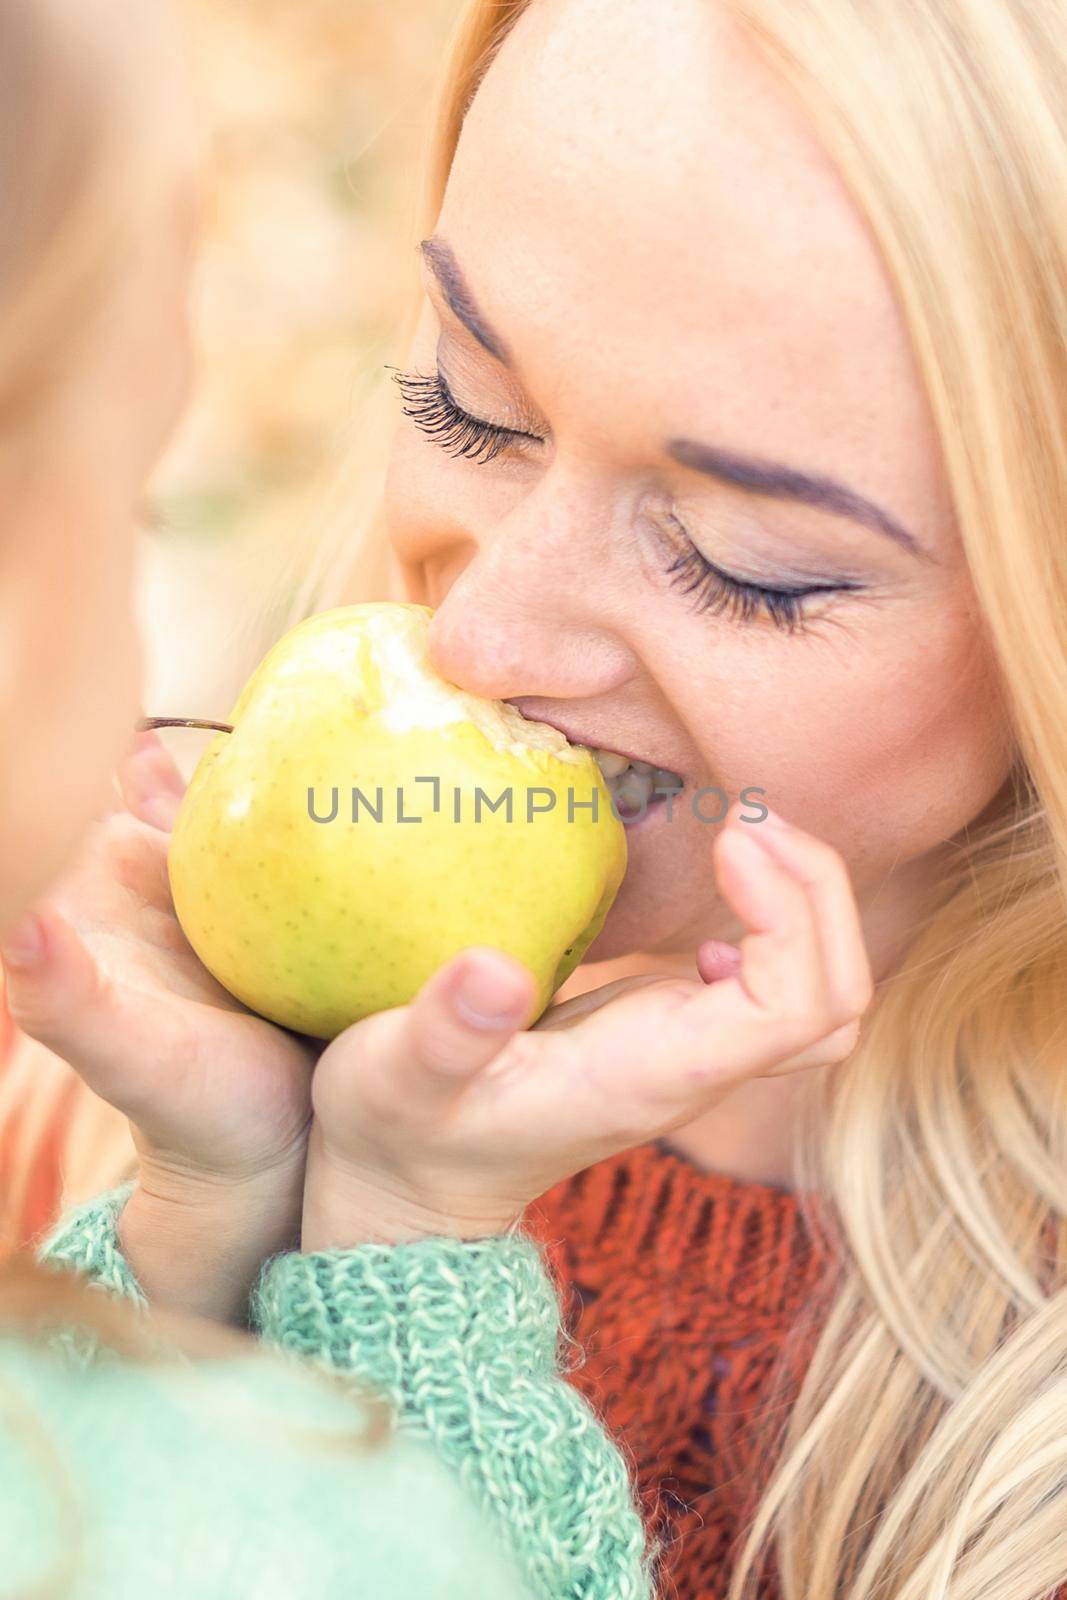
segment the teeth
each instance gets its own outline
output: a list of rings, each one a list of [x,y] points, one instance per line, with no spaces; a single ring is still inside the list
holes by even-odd
[[[630,770],[621,778],[612,782],[611,787],[616,806],[621,814],[639,813],[646,809],[653,797],[651,774],[639,774]]]
[[[677,774],[667,769],[655,767],[651,762],[636,760],[632,761],[617,752],[591,747],[591,752],[598,763],[614,799],[615,808],[622,817],[641,815],[653,801],[666,793],[678,793],[684,786],[684,780]]]
[[[610,779],[620,777],[626,770],[630,764],[627,758],[617,752],[594,748],[591,752],[598,763],[605,778]]]

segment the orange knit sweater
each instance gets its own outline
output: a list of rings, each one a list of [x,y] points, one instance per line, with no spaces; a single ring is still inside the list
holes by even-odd
[[[820,1312],[833,1288],[833,1264],[821,1254],[804,1223],[798,1198],[788,1191],[704,1172],[660,1142],[611,1158],[558,1185],[526,1212],[525,1225],[546,1249],[563,1301],[567,1328],[582,1348],[584,1360],[570,1375],[628,1454],[648,1528],[664,1546],[659,1577],[663,1600],[719,1600],[726,1593],[733,1556],[771,1462],[775,1439],[810,1357]],[[760,1592],[769,1600],[779,1592],[771,1569]],[[783,1344],[794,1323],[798,1337]]]
[[[837,1282],[836,1262],[821,1251],[805,1223],[799,1196],[782,1189],[707,1172],[658,1141],[597,1164],[551,1190],[525,1213],[524,1224],[546,1250],[564,1308],[566,1326],[582,1350],[570,1375],[628,1456],[647,1527],[662,1547],[658,1594],[662,1600],[723,1600],[738,1550],[751,1521]],[[759,1582],[759,1600],[780,1600],[772,1558]],[[1050,1230],[1047,1261],[1057,1261],[1057,1239]],[[1067,1600],[1067,1581],[1049,1599]]]

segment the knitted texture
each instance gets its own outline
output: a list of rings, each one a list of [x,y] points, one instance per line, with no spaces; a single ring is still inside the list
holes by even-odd
[[[63,1594],[66,1600],[228,1600],[247,1595],[262,1600],[350,1600],[362,1594],[384,1600],[465,1600],[472,1595],[533,1600],[497,1526],[474,1504],[457,1477],[425,1443],[401,1436],[366,1438],[367,1410],[292,1355],[255,1348],[225,1360],[196,1361],[168,1348],[163,1363],[132,1361],[105,1346],[93,1362],[55,1358],[83,1352],[60,1337],[30,1340],[10,1329],[0,1341],[0,1384],[6,1417],[0,1429],[0,1562],[6,1594]],[[129,1185],[73,1212],[43,1247],[48,1264],[84,1270],[94,1287],[143,1307],[145,1300],[117,1246],[116,1227]]]
[[[548,1600],[641,1600],[652,1593],[645,1539],[626,1466],[581,1394],[558,1375],[559,1305],[535,1244],[520,1232],[479,1242],[438,1238],[276,1257],[266,1265],[253,1297],[253,1321],[267,1341],[370,1384],[390,1396],[401,1431],[430,1440],[476,1500],[503,1527],[532,1593]]]
[[[147,1304],[146,1298],[119,1247],[117,1237],[118,1219],[135,1185],[132,1180],[71,1210],[46,1237],[37,1250],[38,1262],[48,1268],[59,1268],[76,1271],[88,1280],[90,1286],[144,1309]],[[49,1345],[64,1351],[71,1362],[84,1366],[94,1361],[116,1359],[116,1352],[104,1347],[88,1329],[72,1327],[59,1330],[49,1335]]]
[[[118,1219],[135,1186],[132,1180],[68,1212],[40,1245],[38,1257],[42,1264],[67,1267],[79,1272],[93,1285],[144,1306],[146,1299],[119,1247],[117,1236]]]
[[[586,1358],[569,1376],[633,1462],[639,1498],[651,1536],[663,1547],[658,1579],[663,1600],[721,1600],[727,1593],[732,1562],[770,1467],[776,1428],[784,1423],[810,1355],[833,1275],[806,1228],[796,1194],[703,1171],[660,1141],[602,1162],[556,1187],[527,1211],[523,1225],[544,1247],[561,1294],[565,1324]],[[760,1600],[775,1600],[778,1590],[772,1567],[760,1587]]]
[[[584,1438],[593,1406],[632,1468],[652,1536],[663,1544],[657,1600],[724,1600],[733,1559],[773,1460],[772,1444],[804,1373],[833,1282],[832,1268],[809,1236],[796,1195],[704,1171],[659,1141],[597,1164],[551,1190],[525,1213],[526,1234],[539,1241],[563,1302],[563,1339],[573,1333],[582,1355],[566,1360],[573,1391],[587,1404],[572,1412],[552,1389],[553,1301],[547,1279],[524,1300],[517,1273],[501,1271],[510,1286],[487,1304],[474,1296],[468,1274],[479,1254],[503,1263],[522,1237],[476,1245],[445,1241],[276,1258],[264,1270],[257,1299],[264,1335],[386,1389],[401,1413],[401,1426],[441,1439],[448,1459],[486,1502],[501,1481],[514,1494],[519,1547],[540,1527],[557,1547],[567,1505],[539,1512],[526,1497],[538,1480],[523,1461],[526,1439],[535,1453],[549,1415],[559,1419],[553,1439]],[[115,1292],[140,1295],[114,1240],[126,1185],[66,1218],[45,1249]],[[443,1299],[452,1309],[440,1346],[419,1332],[419,1319],[440,1314],[435,1296],[412,1303],[415,1274],[402,1263],[420,1250],[438,1253],[440,1270],[456,1269],[476,1328],[465,1322],[446,1279]],[[604,1544],[614,1561],[623,1563],[632,1516],[609,1464],[599,1511],[590,1505],[589,1547],[595,1559],[606,1523],[617,1531]],[[580,1558],[576,1584],[536,1588],[558,1600],[581,1596],[645,1594],[646,1589],[594,1578],[584,1589]],[[329,1548],[333,1521],[325,1499],[330,1477],[301,1508],[297,1526],[318,1529],[316,1550]],[[481,1478],[480,1450],[517,1456],[505,1474]],[[159,1582],[136,1589],[189,1600],[194,1591]],[[370,1594],[393,1595],[394,1554]],[[773,1564],[759,1585],[759,1600],[778,1600]],[[478,1353],[478,1340],[490,1324],[498,1329],[487,1355]],[[503,1594],[499,1587],[463,1584],[462,1594]],[[369,1527],[375,1532],[393,1503],[386,1494]],[[451,1408],[456,1392],[466,1397],[468,1423]],[[509,1524],[511,1505],[491,1500],[501,1524]],[[362,1499],[355,1498],[347,1536],[354,1539]],[[361,1284],[358,1310],[346,1300],[352,1283]],[[430,1593],[425,1583],[404,1590],[404,1599]],[[309,1581],[297,1593],[334,1593]],[[415,1494],[421,1526],[429,1504]],[[566,1459],[557,1492],[566,1496]],[[347,1307],[333,1309],[338,1287]]]

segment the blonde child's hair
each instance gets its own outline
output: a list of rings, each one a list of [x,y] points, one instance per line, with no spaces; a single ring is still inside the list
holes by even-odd
[[[130,219],[131,201],[145,181],[150,154],[137,130],[141,84],[131,43],[123,39],[124,0],[81,6],[70,0],[3,1],[0,5],[0,198],[5,226],[0,231],[0,470],[17,459],[54,390],[79,354],[77,348],[121,278],[121,259]],[[111,1172],[116,1151],[129,1137],[114,1115],[80,1088],[70,1069],[27,1040],[0,1029],[0,1257],[17,1242],[42,1147],[68,1133],[72,1150],[82,1150],[90,1182],[96,1134],[107,1128]]]
[[[151,6],[134,29],[132,0],[100,0],[80,7],[63,0],[6,1],[0,8],[0,192],[5,222],[0,238],[0,441],[36,420],[40,406],[70,367],[79,342],[121,278],[119,267],[136,215],[131,199],[141,193],[155,154],[142,135],[145,86],[137,70],[137,56]]]
[[[0,3],[0,199],[5,223],[0,233],[0,467],[22,448],[24,431],[32,426],[72,357],[72,348],[104,303],[121,245],[125,207],[118,150],[131,103],[131,85],[120,72],[121,50],[110,86],[100,68],[100,46],[85,14],[97,9],[48,0],[28,4]],[[0,1059],[0,1253],[15,1241],[36,1156],[53,1123],[64,1116],[76,1094],[69,1069],[45,1062],[39,1079],[29,1062],[37,1053],[24,1041],[3,1037],[5,1059]],[[86,1124],[93,1119],[85,1096]]]
[[[0,468],[17,459],[25,434],[47,416],[47,400],[78,358],[78,344],[121,281],[122,255],[135,202],[151,178],[141,96],[151,92],[138,73],[137,44],[125,25],[144,0],[0,0]],[[170,1361],[178,1349],[186,1355],[277,1360],[248,1336],[188,1317],[156,1315],[146,1320],[69,1272],[40,1267],[20,1244],[19,1224],[41,1139],[64,1133],[68,1150],[81,1160],[90,1194],[129,1168],[132,1148],[122,1119],[85,1091],[66,1065],[23,1038],[8,1061],[0,1057],[0,1330],[47,1342],[76,1325],[130,1360]],[[0,1377],[0,1416],[54,1488],[64,1538],[50,1568],[25,1596],[59,1597],[81,1577],[86,1527],[61,1455],[33,1410],[7,1380]],[[364,1449],[388,1439],[392,1421],[385,1401],[347,1382],[338,1389],[352,1409],[352,1430],[311,1436],[326,1450]],[[104,1150],[93,1149],[95,1133],[109,1133]]]

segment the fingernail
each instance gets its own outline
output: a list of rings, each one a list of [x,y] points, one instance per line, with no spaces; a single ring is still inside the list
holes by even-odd
[[[515,979],[510,975],[480,962],[471,962],[462,972],[454,997],[454,1007],[461,1020],[471,1026],[486,1030],[499,1030],[515,1024],[521,1017],[522,997],[517,993]]]
[[[144,820],[162,828],[169,828],[173,814],[172,799],[181,793],[175,783],[168,758],[161,748],[148,746],[133,753],[122,775],[122,786],[127,800]]]
[[[742,952],[738,946],[719,940],[708,940],[698,950],[698,970],[703,981],[708,984],[714,983],[724,977],[734,975],[743,962]]]
[[[6,966],[17,969],[28,968],[38,962],[44,955],[44,932],[39,919],[34,913],[25,913],[0,943],[0,956]]]

